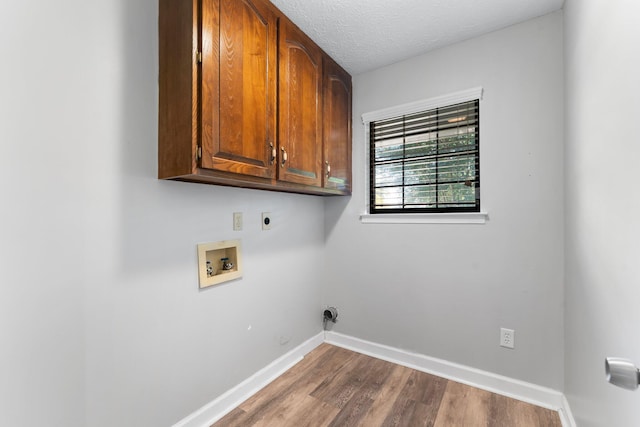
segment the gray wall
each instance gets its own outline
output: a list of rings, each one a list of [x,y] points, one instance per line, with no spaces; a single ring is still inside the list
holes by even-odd
[[[89,145],[98,143],[91,123],[101,104],[91,97],[95,77],[84,73],[77,65],[87,60],[86,54],[92,52],[97,57],[90,35],[85,42],[78,35],[93,32],[88,20],[78,20],[78,16],[91,17],[90,8],[80,1],[68,1],[64,4],[42,1],[35,3],[3,2],[0,6],[0,56],[3,62],[0,71],[0,227],[0,426],[64,425],[81,426],[84,420],[84,399],[83,304],[84,282],[82,257],[85,241],[83,237],[86,204],[82,199],[90,186],[84,182],[85,162],[96,161],[85,157]]]
[[[640,323],[638,279],[640,275],[640,224],[638,220],[640,205],[637,182],[640,148],[637,127],[640,110],[640,60],[638,52],[640,6],[634,1],[567,0],[565,5],[566,33],[565,45],[566,63],[566,226],[566,393],[579,426],[640,426],[639,395],[606,384],[604,373],[604,357],[609,356],[627,357],[640,364],[640,348],[637,328]]]
[[[0,426],[158,426],[177,421],[320,330],[317,313],[321,301],[341,308],[337,331],[560,389],[563,385],[563,246],[566,242],[566,392],[579,425],[638,426],[637,396],[604,383],[603,358],[609,354],[640,360],[640,348],[629,340],[640,320],[637,308],[638,201],[633,198],[636,173],[633,119],[638,113],[637,5],[630,1],[566,0],[566,106],[566,187],[563,194],[563,154],[562,13],[556,13],[354,78],[354,196],[331,199],[157,181],[155,177],[157,109],[157,0],[4,2],[0,7],[0,56],[7,59],[0,68],[0,225],[0,341]],[[357,218],[364,211],[365,139],[359,116],[365,112],[480,85],[486,89],[482,107],[482,199],[491,221],[484,225],[362,225]],[[231,238],[243,239],[246,270],[243,280],[204,291],[197,290],[195,244]],[[501,349],[497,343],[499,326],[516,329],[516,350]],[[274,227],[269,233],[259,231],[259,213],[273,211]],[[245,212],[245,231],[231,232],[231,213]]]
[[[322,198],[159,181],[155,178],[157,157],[157,0],[36,1],[32,2],[3,2],[0,8],[0,56],[5,59],[0,70],[0,192],[2,196],[0,252],[1,279],[0,284],[0,426],[163,426],[178,421],[321,330],[320,312],[324,235]],[[199,292],[197,282],[196,243],[236,238],[243,240],[245,271],[244,279]],[[262,233],[259,224],[261,211],[273,212],[273,230]],[[245,231],[232,232],[232,212],[244,211]]]
[[[563,105],[562,12],[543,17],[354,77],[354,192],[351,200],[335,199],[326,202],[326,243],[327,279],[323,290],[325,303],[336,305],[341,313],[335,331],[558,389],[563,389]],[[481,205],[491,218],[485,225],[410,224],[360,224],[358,216],[365,211],[365,134],[360,119],[362,113],[475,87],[484,86],[484,98],[481,104]],[[499,327],[515,328],[515,351],[499,347]]]

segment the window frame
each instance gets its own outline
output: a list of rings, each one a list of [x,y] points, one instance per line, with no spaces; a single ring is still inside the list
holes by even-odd
[[[372,184],[371,179],[370,126],[372,122],[421,112],[449,106],[465,102],[478,100],[480,106],[483,96],[483,87],[474,88],[441,96],[404,104],[370,112],[362,115],[362,120],[365,130],[365,140],[366,172],[365,183],[366,211],[360,217],[361,223],[485,223],[488,217],[487,213],[482,210],[482,195],[480,199],[480,211],[458,211],[442,210],[416,213],[415,211],[386,213],[371,213],[371,193],[370,188]],[[480,152],[477,160],[480,162]]]

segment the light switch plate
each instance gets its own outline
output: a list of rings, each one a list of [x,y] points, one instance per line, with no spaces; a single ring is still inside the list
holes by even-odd
[[[234,212],[233,215],[233,230],[236,231],[241,231],[243,226],[243,216],[242,212]]]

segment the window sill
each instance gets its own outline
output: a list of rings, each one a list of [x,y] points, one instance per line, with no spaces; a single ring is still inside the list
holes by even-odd
[[[484,224],[488,218],[488,212],[472,212],[470,213],[434,213],[412,214],[361,214],[360,219],[361,223],[365,224],[369,224],[373,223],[378,224]]]

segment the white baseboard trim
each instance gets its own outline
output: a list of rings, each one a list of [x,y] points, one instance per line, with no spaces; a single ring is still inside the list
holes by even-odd
[[[563,427],[578,427],[572,413],[567,399],[565,395],[563,395],[563,399],[562,406],[559,410],[560,417]]]
[[[553,410],[558,411],[564,427],[576,427],[569,409],[567,400],[561,392],[548,388],[470,367],[372,342],[334,332],[328,330],[325,334],[325,342],[364,354],[414,369],[425,372],[468,385]]]
[[[566,397],[558,391],[474,368],[368,341],[334,332],[328,331],[316,335],[276,360],[250,377],[177,423],[172,427],[208,427],[226,415],[243,402],[300,361],[307,354],[324,342],[404,366],[519,400],[557,411],[563,427],[577,427]]]
[[[324,333],[320,333],[300,345],[284,355],[228,391],[180,421],[173,425],[173,427],[208,427],[230,412],[244,401],[257,392],[300,361],[307,354],[324,342]]]

